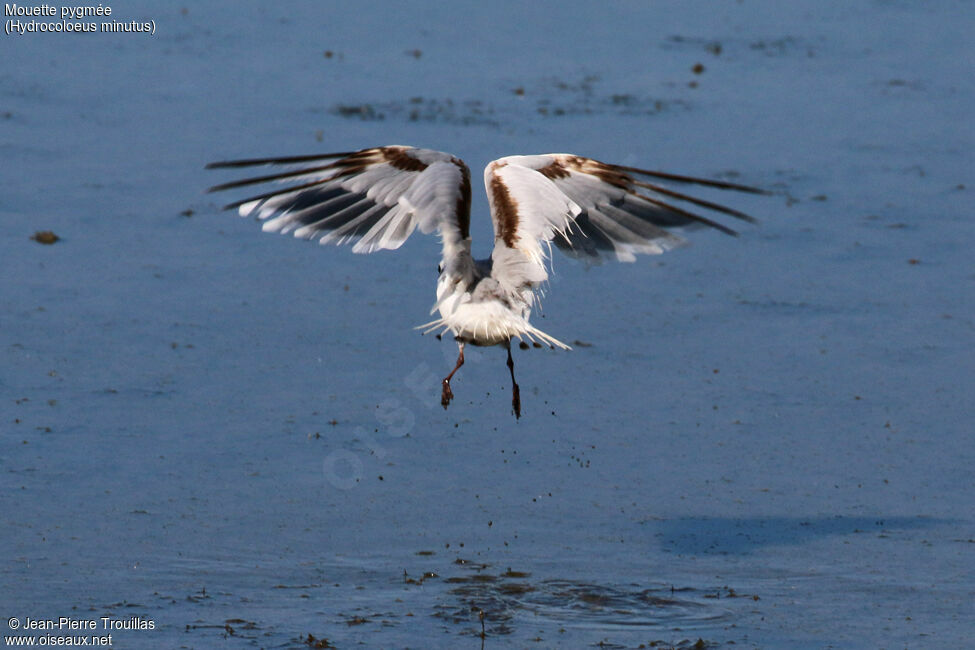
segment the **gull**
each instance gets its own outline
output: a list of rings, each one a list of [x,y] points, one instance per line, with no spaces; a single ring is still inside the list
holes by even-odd
[[[568,154],[514,155],[494,160],[485,167],[484,180],[495,236],[490,258],[474,259],[471,254],[470,215],[472,194],[469,168],[462,160],[448,153],[402,145],[391,145],[348,152],[213,162],[207,169],[276,166],[284,170],[213,186],[211,192],[269,183],[288,183],[224,206],[263,221],[263,231],[285,233],[326,244],[351,244],[355,254],[398,249],[417,228],[424,234],[439,234],[443,246],[435,302],[430,313],[440,317],[417,328],[426,333],[439,330],[438,338],[449,330],[460,348],[456,365],[442,381],[441,405],[446,409],[453,398],[451,380],[464,363],[464,345],[505,347],[512,386],[512,409],[516,419],[521,417],[520,388],[515,380],[511,340],[569,350],[570,346],[531,325],[529,319],[547,282],[552,245],[570,256],[594,264],[607,259],[633,263],[637,254],[659,254],[684,244],[685,240],[669,230],[707,227],[729,235],[738,235],[733,229],[674,203],[688,204],[750,222],[756,220],[742,212],[676,191],[667,185],[695,185],[753,193],[766,193],[758,189],[733,183],[604,163],[591,158]]]

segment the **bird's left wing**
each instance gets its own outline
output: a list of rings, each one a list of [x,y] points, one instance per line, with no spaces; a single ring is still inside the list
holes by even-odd
[[[694,184],[754,193],[764,192],[742,185],[603,163],[593,159],[567,154],[542,154],[501,158],[490,163],[485,170],[484,179],[495,229],[492,275],[510,288],[518,290],[532,289],[548,278],[545,262],[552,243],[571,256],[597,263],[606,258],[627,262],[634,261],[637,254],[658,254],[683,244],[685,240],[666,229],[707,226],[734,236],[735,231],[718,222],[676,205],[675,200],[748,221],[754,220],[740,211],[674,191],[660,183]],[[653,184],[639,177],[654,179]]]
[[[447,153],[404,146],[394,145],[349,152],[279,158],[255,159],[210,163],[206,168],[236,168],[265,165],[284,166],[291,168],[277,173],[235,181],[211,187],[210,192],[266,183],[291,183],[286,187],[278,188],[226,205],[227,209],[237,208],[241,216],[255,216],[264,222],[264,231],[291,233],[300,238],[317,239],[324,244],[354,243],[353,252],[360,253],[399,248],[417,226],[423,234],[439,230],[444,240],[445,256],[469,254],[469,229],[471,192],[469,170],[461,160]]]

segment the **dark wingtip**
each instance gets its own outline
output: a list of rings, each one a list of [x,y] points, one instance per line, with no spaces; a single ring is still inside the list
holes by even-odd
[[[765,189],[725,181],[708,179],[698,177],[659,171],[655,170],[647,170],[635,167],[616,165],[616,169],[623,171],[681,183],[687,183],[713,187],[718,189],[731,190],[755,194],[768,195],[773,194]]]
[[[219,161],[211,162],[205,165],[204,169],[232,168],[252,166],[256,165],[269,164],[263,160],[257,159],[249,159],[245,160],[237,160]]]
[[[369,150],[352,151],[317,154],[276,157],[257,158],[219,161],[208,163],[204,169],[229,168],[235,168],[268,165],[292,165],[352,156]]]
[[[741,220],[751,223],[758,223],[758,220],[751,216],[738,210],[719,204],[701,199],[674,191],[660,185],[634,180],[633,182],[636,186],[648,189],[661,194],[675,198],[682,201],[686,201],[705,208],[729,215]],[[637,196],[647,198],[638,193],[632,192]]]
[[[206,193],[212,193],[229,189],[239,186],[239,182],[235,182],[237,181],[213,186],[207,188]]]

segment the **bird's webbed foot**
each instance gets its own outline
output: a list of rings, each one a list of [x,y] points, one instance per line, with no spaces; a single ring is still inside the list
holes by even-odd
[[[451,389],[450,384],[448,379],[442,379],[442,389],[441,404],[445,410],[446,410],[454,396]]]

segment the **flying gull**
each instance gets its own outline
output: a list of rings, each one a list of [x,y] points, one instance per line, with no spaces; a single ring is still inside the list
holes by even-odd
[[[469,168],[457,156],[433,150],[394,145],[349,152],[214,162],[206,168],[285,167],[283,171],[213,186],[211,192],[267,183],[289,183],[225,206],[263,221],[264,231],[285,233],[326,244],[352,244],[355,254],[399,248],[417,227],[424,234],[438,233],[443,241],[436,300],[431,311],[441,316],[417,329],[452,333],[460,349],[455,367],[442,381],[441,405],[446,409],[453,397],[450,381],[464,362],[464,345],[505,347],[512,384],[512,408],[517,419],[522,411],[510,347],[512,337],[567,350],[570,346],[531,325],[528,318],[547,279],[552,244],[570,256],[595,264],[607,258],[631,263],[637,254],[660,254],[686,242],[668,229],[706,227],[731,235],[738,234],[725,225],[675,204],[684,203],[753,223],[753,218],[739,211],[675,191],[662,184],[691,184],[754,193],[764,191],[738,184],[610,164],[571,154],[515,155],[489,162],[483,174],[496,240],[488,259],[473,259],[469,226],[472,193]]]

